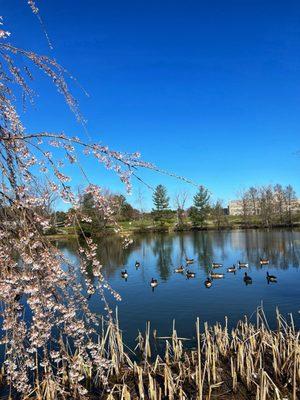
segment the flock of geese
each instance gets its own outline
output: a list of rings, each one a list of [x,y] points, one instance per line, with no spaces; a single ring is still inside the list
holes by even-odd
[[[211,263],[211,269],[204,283],[206,288],[210,288],[212,285],[214,279],[220,279],[224,278],[225,274],[220,272],[215,272],[215,269],[223,267],[223,264],[215,262]],[[174,269],[174,273],[185,274],[188,279],[195,278],[196,273],[190,270],[188,266],[194,263],[194,259],[186,258],[185,257],[186,265],[185,269],[182,264],[178,268]],[[234,264],[230,267],[226,268],[228,273],[236,273],[238,269],[248,268],[249,264],[245,262],[238,261],[238,267]],[[268,283],[272,282],[275,283],[277,282],[277,276],[271,275],[267,271],[266,278]],[[245,271],[243,279],[246,285],[252,284],[252,278]],[[154,291],[154,289],[158,284],[158,279],[151,278],[150,285]],[[269,265],[269,259],[260,258],[260,266]],[[128,274],[126,268],[124,271],[121,271],[121,277],[127,280]],[[136,261],[135,264],[136,270],[141,266],[140,262]]]

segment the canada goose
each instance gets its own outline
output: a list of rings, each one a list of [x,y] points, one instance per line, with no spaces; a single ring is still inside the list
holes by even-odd
[[[155,288],[158,284],[158,283],[157,279],[152,278],[150,284],[152,288]]]
[[[237,270],[235,265],[233,263],[233,266],[228,268],[227,267],[227,272],[231,273],[235,273]]]
[[[193,272],[189,270],[187,270],[186,273],[186,275],[188,279],[191,278],[195,278],[195,275],[197,275]]]
[[[14,298],[14,301],[18,302],[21,298],[23,296],[20,294],[16,294]]]
[[[238,264],[239,268],[248,268],[249,264],[247,263],[238,261]]]
[[[121,271],[121,275],[123,279],[124,278],[127,279],[128,277],[128,275],[127,270],[123,270],[125,271]]]
[[[182,265],[180,266],[173,271],[176,273],[183,273],[184,272],[184,268]]]
[[[224,278],[224,274],[222,273],[220,273],[210,272],[210,277],[214,279],[219,279]]]
[[[219,263],[217,263],[213,262],[212,264],[212,268],[218,268],[223,266],[223,264]]]
[[[212,280],[208,277],[205,281],[204,283],[207,288],[210,288],[212,285]]]
[[[273,275],[270,275],[268,271],[267,273],[267,277],[266,277],[269,283],[270,282],[277,282],[277,277]]]
[[[191,264],[194,263],[194,259],[190,259],[187,257],[185,257],[185,260],[187,264]]]
[[[135,263],[135,267],[138,268],[139,268],[141,264],[139,263],[141,262],[136,261]]]
[[[245,285],[252,284],[252,279],[245,271],[244,282],[247,284]]]
[[[266,259],[260,258],[260,265],[268,265],[269,263],[269,259]]]

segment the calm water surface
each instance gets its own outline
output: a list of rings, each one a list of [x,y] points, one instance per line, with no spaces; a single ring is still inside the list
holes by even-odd
[[[170,234],[151,234],[134,236],[134,243],[124,250],[120,238],[109,237],[99,242],[99,258],[104,266],[104,274],[111,284],[122,296],[122,302],[116,303],[112,298],[112,305],[118,305],[120,321],[126,342],[133,347],[138,330],[144,331],[146,322],[150,320],[153,329],[157,329],[159,335],[166,335],[170,333],[174,318],[179,334],[186,337],[193,337],[196,317],[209,322],[224,321],[224,315],[228,316],[230,325],[234,324],[245,315],[250,317],[262,302],[270,324],[273,328],[276,305],[283,314],[293,313],[295,324],[300,329],[300,268],[300,231],[278,230],[267,231],[249,230],[243,231],[174,233]],[[224,266],[216,270],[225,273],[225,279],[214,280],[211,288],[208,289],[203,285],[212,262],[220,262]],[[173,273],[175,268],[184,263],[185,257],[194,258],[196,262],[188,268],[197,273],[195,279],[186,279],[185,275]],[[238,270],[236,274],[227,273],[226,269],[238,260],[248,262],[250,268]],[[103,307],[98,295],[93,295],[90,300],[91,309],[98,314],[102,313]],[[71,259],[76,257],[72,244],[59,244],[64,251]],[[278,283],[267,283],[266,271],[278,277]],[[243,279],[245,270],[253,279],[252,285],[245,286]],[[260,267],[259,260],[262,256],[270,259],[270,266]],[[159,285],[153,292],[149,282],[152,277],[158,279]],[[126,282],[121,276],[121,270],[127,269],[129,276]],[[141,261],[141,268],[135,269],[135,260]]]

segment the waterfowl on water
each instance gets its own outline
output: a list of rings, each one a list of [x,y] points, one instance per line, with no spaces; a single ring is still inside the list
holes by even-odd
[[[238,264],[239,268],[248,268],[249,264],[245,262],[242,262],[238,261]]]
[[[14,298],[14,301],[18,302],[21,298],[23,296],[20,294],[16,294]]]
[[[245,285],[249,284],[252,284],[252,279],[245,271],[244,282],[247,284]]]
[[[266,259],[260,258],[260,265],[268,265],[269,263],[269,259]]]
[[[176,273],[183,273],[184,272],[184,268],[182,265],[180,266],[173,271]]]
[[[212,268],[218,268],[223,266],[223,264],[214,262],[212,264]]]
[[[235,273],[237,270],[236,265],[235,267],[234,263],[232,267],[228,267],[227,270],[227,272],[231,273]]]
[[[158,284],[158,283],[157,279],[152,278],[150,284],[152,288],[155,288]]]
[[[141,264],[139,263],[141,262],[136,261],[135,263],[135,267],[138,268],[139,268]]]
[[[126,278],[128,278],[128,274],[127,270],[123,270],[125,271],[121,271],[121,274],[122,278],[128,279]]]
[[[195,274],[196,276],[195,272],[188,270],[187,269],[186,274],[187,278],[195,278]]]
[[[270,275],[268,271],[267,273],[267,276],[266,277],[269,283],[270,282],[277,282],[277,277],[273,275]]]
[[[224,278],[224,274],[222,273],[220,273],[210,272],[210,277],[214,279],[219,279]]]
[[[204,283],[207,288],[210,288],[212,285],[212,280],[208,277],[205,281]]]
[[[190,259],[187,257],[185,257],[185,260],[187,264],[191,264],[194,263],[194,259]]]

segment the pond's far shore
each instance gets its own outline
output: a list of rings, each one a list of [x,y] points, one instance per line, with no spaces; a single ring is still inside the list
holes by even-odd
[[[196,227],[189,225],[176,226],[164,225],[160,226],[156,225],[152,225],[138,226],[133,224],[128,226],[128,223],[120,223],[121,228],[119,232],[115,232],[110,226],[104,229],[100,230],[95,234],[87,234],[87,236],[96,237],[101,237],[109,235],[113,236],[114,235],[118,236],[134,234],[161,233],[169,233],[176,232],[174,233],[186,232],[217,231],[221,232],[239,230],[265,230],[288,229],[296,229],[300,228],[300,222],[296,222],[292,224],[275,224],[269,227],[256,224],[235,224],[223,226],[218,226],[211,224],[200,227]],[[82,236],[74,230],[71,231],[61,228],[54,234],[45,234],[45,237],[51,240],[72,240]]]

